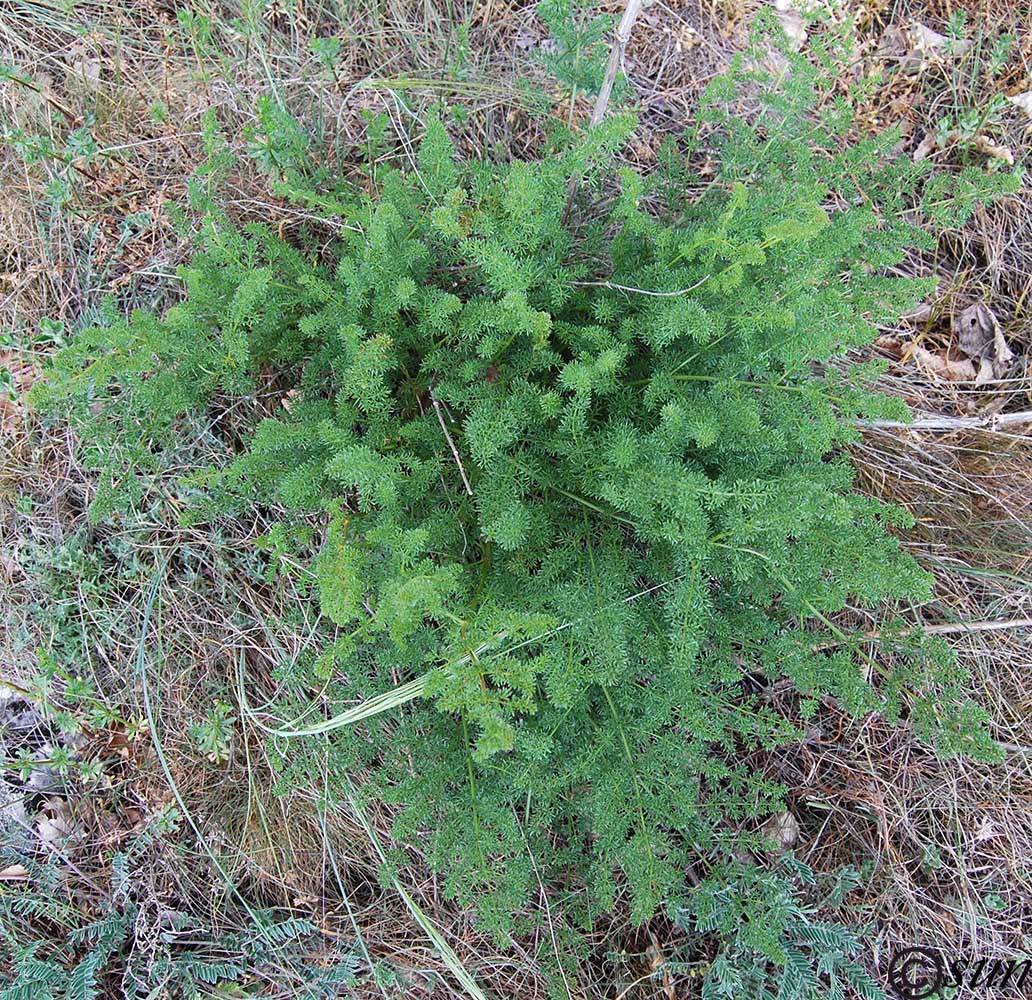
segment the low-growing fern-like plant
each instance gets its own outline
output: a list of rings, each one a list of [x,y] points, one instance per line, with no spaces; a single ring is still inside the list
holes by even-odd
[[[141,891],[155,839],[148,829],[131,840],[127,849],[110,856],[111,878],[107,893],[96,900],[85,900],[69,885],[71,872],[57,855],[48,855],[41,861],[4,844],[0,860],[14,859],[32,875],[32,881],[0,893],[0,1000],[95,1000],[102,997],[139,997],[164,996],[194,1000],[231,988],[244,990],[274,967],[285,980],[292,980],[298,996],[319,1000],[339,995],[340,985],[353,982],[358,957],[352,948],[339,945],[327,948],[315,923],[273,911],[252,910],[242,930],[218,933],[195,916],[172,909],[156,914],[146,910],[146,891]],[[153,940],[137,940],[141,929],[154,927]]]
[[[823,881],[805,864],[786,853],[765,869],[733,860],[715,870],[695,889],[689,907],[676,915],[679,925],[691,934],[717,934],[722,948],[709,968],[703,989],[703,1000],[747,1000],[776,997],[780,1000],[841,1000],[848,995],[867,1000],[884,1000],[886,994],[861,965],[862,943],[851,929],[829,921],[822,916],[827,909],[838,910],[848,893],[862,885],[862,880],[855,868],[844,868]],[[781,970],[772,976],[772,967]]]
[[[907,513],[856,493],[841,445],[855,438],[858,417],[900,414],[898,406],[870,392],[866,369],[838,370],[829,360],[875,339],[877,323],[894,319],[930,287],[892,271],[922,234],[901,217],[909,197],[931,216],[971,208],[983,187],[974,173],[935,178],[927,165],[892,161],[892,135],[843,146],[849,106],[839,98],[821,124],[814,110],[822,72],[797,59],[780,95],[746,118],[727,110],[736,91],[723,79],[711,88],[699,127],[652,180],[609,165],[630,124],[620,117],[531,161],[458,163],[443,122],[430,118],[417,156],[402,169],[379,166],[363,189],[309,174],[301,161],[275,164],[277,189],[332,215],[342,236],[331,245],[289,244],[268,228],[209,219],[184,278],[184,299],[161,317],[141,312],[82,333],[58,356],[36,401],[70,416],[99,472],[94,518],[132,511],[149,490],[173,439],[243,400],[261,419],[224,429],[237,457],[185,487],[198,519],[273,507],[283,513],[264,543],[272,570],[308,587],[334,631],[311,672],[282,670],[283,716],[301,721],[274,726],[285,788],[309,781],[315,754],[341,781],[361,778],[361,794],[396,803],[398,840],[418,841],[453,897],[477,907],[482,923],[504,939],[540,878],[566,887],[559,906],[583,926],[624,899],[635,921],[688,894],[682,872],[697,859],[726,860],[761,842],[754,819],[777,809],[782,791],[746,763],[750,751],[796,739],[796,728],[758,695],[765,686],[787,678],[811,706],[827,695],[849,711],[903,719],[944,752],[993,753],[944,645],[885,619],[879,652],[834,617],[846,609],[921,599],[930,582],[891,534],[911,523]],[[722,166],[705,186],[682,165],[704,140]],[[310,703],[313,683],[346,714],[320,723]],[[566,222],[571,179],[579,178],[578,202]]]

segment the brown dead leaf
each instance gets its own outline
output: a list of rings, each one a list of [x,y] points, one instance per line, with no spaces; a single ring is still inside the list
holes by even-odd
[[[773,0],[773,4],[778,20],[791,44],[792,49],[796,51],[800,50],[806,42],[808,35],[803,17],[798,4],[795,0]]]
[[[764,823],[761,831],[764,837],[772,841],[782,848],[790,848],[798,841],[800,829],[798,821],[792,813],[786,810],[773,816]]]
[[[933,306],[927,302],[922,302],[901,315],[901,321],[916,325],[925,323],[933,316]]]
[[[913,153],[913,163],[920,163],[938,148],[938,137],[936,131],[930,131],[923,138]]]
[[[894,357],[898,360],[902,357],[902,343],[898,337],[887,335],[882,335],[875,340],[874,347]]]
[[[913,22],[909,28],[909,33],[913,46],[920,51],[939,54],[953,58],[957,58],[964,55],[971,50],[973,43],[970,39],[956,39],[941,35],[919,22]]]
[[[29,877],[28,870],[20,864],[13,864],[0,871],[0,882],[9,882],[26,881]]]
[[[977,302],[952,317],[952,328],[958,348],[978,366],[975,378],[976,384],[983,384],[1001,379],[1006,376],[1014,356],[1003,335],[1002,329],[994,313],[982,302]]]
[[[7,394],[0,386],[0,437],[12,434],[19,426],[24,409],[24,397],[41,375],[41,370],[38,365],[25,362],[13,351],[0,352],[0,369],[6,369],[9,373],[13,393]]]
[[[9,583],[16,579],[17,577],[26,575],[18,558],[16,558],[14,551],[8,550],[0,551],[0,582]]]
[[[885,30],[876,53],[876,57],[896,64],[901,71],[908,74],[921,73],[934,65],[941,65],[966,54],[972,47],[970,39],[952,39],[941,35],[919,22],[913,22],[905,26],[891,26]]]
[[[1023,93],[1006,97],[1007,101],[1015,105],[1032,118],[1032,89]]]
[[[47,800],[40,812],[36,825],[38,835],[43,842],[55,846],[61,846],[67,842],[80,840],[82,833],[71,814],[67,800],[59,796],[51,796]]]
[[[1011,166],[1015,163],[1014,155],[1009,147],[993,142],[987,135],[980,135],[976,137],[974,144],[977,150],[995,159],[1001,160]]]
[[[73,80],[81,84],[88,90],[97,90],[101,87],[102,67],[102,61],[92,52],[83,47],[76,45],[69,51],[68,60],[70,72]]]
[[[968,358],[961,358],[951,357],[944,353],[933,352],[921,346],[910,344],[908,355],[920,368],[930,374],[939,376],[951,381],[969,381],[975,379],[977,372],[975,366]]]
[[[878,338],[877,346],[905,362],[912,361],[926,373],[952,381],[970,381],[980,386],[1004,378],[1014,357],[995,315],[983,302],[978,302],[950,316],[950,343],[946,346],[936,346],[937,336],[933,336],[931,345],[924,340],[905,340],[889,337]],[[924,303],[901,319],[916,325],[926,325],[933,317],[932,305]],[[933,334],[940,335],[937,326]]]
[[[656,937],[652,935],[651,943],[646,949],[646,955],[653,976],[661,976],[663,993],[668,1000],[676,1000],[676,993],[668,964]]]

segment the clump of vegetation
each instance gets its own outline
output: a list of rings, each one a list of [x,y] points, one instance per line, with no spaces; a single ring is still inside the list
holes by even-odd
[[[161,907],[138,890],[160,853],[160,838],[180,821],[172,809],[112,857],[111,884],[97,886],[87,904],[101,913],[95,920],[84,917],[82,891],[71,892],[55,854],[40,860],[8,847],[0,857],[26,869],[33,886],[0,898],[3,945],[10,950],[15,981],[0,990],[1,1000],[86,1000],[100,996],[150,996],[157,988],[167,996],[195,998],[214,995],[268,978],[271,970],[288,971],[298,995],[318,1000],[338,996],[340,987],[353,982],[357,956],[347,948],[329,948],[320,940],[319,929],[312,921],[249,909],[247,931],[214,934],[211,925],[196,916]],[[43,940],[26,941],[25,931],[40,926],[59,928],[61,947],[49,949]],[[154,928],[153,940],[143,939],[142,930]],[[233,904],[222,901],[227,912]]]
[[[311,780],[313,754],[324,760],[339,793],[394,804],[398,841],[422,840],[448,891],[503,940],[520,927],[523,902],[544,883],[565,886],[563,910],[584,928],[618,905],[640,922],[662,907],[700,913],[683,873],[701,870],[709,898],[744,897],[741,857],[764,844],[756,820],[780,808],[783,791],[748,764],[750,752],[798,739],[798,729],[763,698],[780,679],[799,690],[804,714],[828,696],[850,711],[903,720],[944,753],[994,754],[945,645],[884,618],[876,657],[868,633],[841,623],[841,612],[922,598],[930,583],[891,533],[910,524],[906,512],[857,494],[841,445],[855,438],[858,418],[904,415],[869,388],[870,370],[838,371],[828,360],[874,339],[877,327],[914,304],[930,285],[892,275],[907,249],[927,239],[901,213],[914,200],[934,219],[968,211],[988,190],[976,170],[939,178],[924,164],[891,162],[892,135],[842,149],[849,102],[814,120],[823,73],[798,58],[782,92],[745,120],[726,106],[753,69],[711,86],[699,126],[650,179],[608,167],[631,122],[618,118],[580,138],[563,133],[538,161],[457,163],[444,123],[433,117],[407,170],[370,163],[364,184],[350,187],[311,166],[295,125],[269,107],[252,145],[276,176],[277,190],[337,220],[339,241],[296,245],[255,224],[239,231],[213,211],[184,277],[186,296],[162,317],[140,312],[82,333],[58,355],[36,401],[72,420],[100,476],[92,517],[121,517],[146,501],[165,450],[199,418],[242,400],[254,418],[225,429],[237,457],[184,483],[195,522],[275,507],[287,512],[265,538],[270,582],[285,574],[315,599],[334,631],[314,665],[281,668],[280,723],[265,721],[286,789]],[[785,909],[785,940],[761,954],[792,964],[797,995],[818,987],[799,967],[802,917]],[[720,160],[716,180],[700,187],[682,166],[704,140]],[[315,722],[314,685],[342,714]],[[835,967],[851,982],[860,975],[846,959]],[[703,912],[702,930],[723,928]]]

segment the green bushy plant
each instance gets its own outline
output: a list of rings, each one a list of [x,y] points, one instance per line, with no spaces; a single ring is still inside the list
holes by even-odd
[[[568,0],[542,0],[535,6],[536,14],[548,32],[547,44],[542,46],[538,54],[539,59],[561,86],[569,89],[572,101],[580,92],[595,95],[602,84],[608,52],[608,36],[613,20],[607,15],[599,16]]]
[[[395,803],[398,840],[420,843],[451,896],[478,909],[482,923],[504,939],[540,878],[563,887],[563,912],[584,925],[625,900],[636,922],[689,895],[681,874],[691,858],[722,864],[760,841],[755,820],[778,807],[782,791],[747,764],[749,753],[797,739],[795,727],[761,698],[764,687],[788,678],[811,707],[828,695],[849,711],[903,719],[942,751],[992,755],[979,712],[962,699],[962,678],[942,643],[884,621],[880,651],[831,616],[927,596],[930,583],[891,533],[911,523],[907,513],[856,493],[841,445],[855,438],[858,417],[900,414],[898,406],[870,391],[868,369],[838,370],[829,360],[875,339],[877,323],[894,319],[931,287],[892,273],[908,248],[927,240],[902,214],[915,201],[931,219],[968,210],[986,192],[980,175],[931,176],[927,165],[891,161],[892,135],[844,146],[850,104],[821,90],[834,54],[813,45],[822,69],[796,57],[781,94],[741,117],[728,104],[759,71],[745,67],[711,87],[699,126],[652,180],[609,166],[631,123],[620,117],[582,138],[563,136],[537,162],[457,162],[442,121],[430,119],[417,156],[402,169],[379,166],[361,190],[312,173],[291,152],[297,131],[252,139],[255,149],[275,149],[278,190],[332,215],[342,236],[333,244],[289,244],[263,225],[237,229],[213,214],[186,269],[184,300],[161,317],[141,312],[80,334],[58,357],[37,401],[73,420],[98,471],[95,519],[132,511],[153,489],[165,449],[199,417],[213,419],[242,403],[254,421],[226,423],[236,459],[185,484],[197,520],[276,507],[283,517],[264,541],[271,567],[310,592],[334,631],[311,670],[282,668],[282,715],[304,720],[275,727],[285,787],[309,781],[315,756],[342,782],[361,776],[361,794]],[[685,164],[705,141],[721,162],[716,179],[702,187]],[[313,725],[312,689],[333,704],[360,709]],[[579,179],[578,203],[567,222],[567,191]]]

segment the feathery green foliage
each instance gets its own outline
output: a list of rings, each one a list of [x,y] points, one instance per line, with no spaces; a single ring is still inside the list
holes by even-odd
[[[724,946],[709,968],[703,987],[703,1000],[766,1000],[775,996],[780,1000],[841,1000],[847,995],[869,1000],[884,1000],[885,994],[857,961],[863,947],[856,934],[841,925],[820,918],[824,907],[840,907],[845,896],[863,883],[857,871],[848,867],[823,884],[808,866],[786,853],[765,871],[733,860],[719,867],[696,890],[688,907],[677,916],[678,923],[690,933],[717,934]]]
[[[421,843],[451,896],[478,909],[482,923],[504,939],[541,878],[567,887],[563,911],[584,926],[625,898],[636,922],[689,895],[681,874],[692,859],[723,866],[761,838],[740,832],[777,807],[782,793],[747,762],[750,752],[796,739],[796,729],[761,697],[773,682],[788,678],[810,706],[829,696],[849,711],[905,720],[943,752],[994,753],[944,644],[884,621],[880,651],[831,620],[844,609],[921,599],[930,583],[891,533],[910,524],[907,513],[856,493],[841,449],[861,416],[900,416],[899,407],[870,392],[867,369],[840,371],[828,361],[875,338],[877,324],[894,318],[930,288],[890,273],[908,247],[927,240],[901,213],[913,201],[932,215],[969,210],[986,189],[971,173],[936,179],[925,165],[891,161],[892,134],[843,148],[850,105],[821,91],[836,54],[813,43],[822,68],[795,57],[782,89],[743,116],[730,103],[760,75],[753,62],[711,87],[699,125],[653,179],[608,167],[631,122],[618,117],[583,138],[562,137],[538,162],[457,162],[444,124],[434,117],[406,169],[378,167],[362,191],[313,172],[296,129],[269,112],[251,143],[283,193],[333,216],[342,235],[332,246],[290,245],[262,225],[237,230],[213,214],[184,277],[185,298],[162,317],[139,313],[83,333],[60,355],[38,400],[72,418],[100,474],[92,517],[124,515],[145,499],[186,414],[218,420],[232,405],[257,416],[230,439],[237,458],[184,486],[196,520],[276,506],[283,518],[266,539],[271,575],[289,574],[316,599],[334,634],[312,670],[283,667],[285,733],[310,727],[313,685],[342,711],[406,682],[401,712],[319,727],[311,739],[275,737],[284,788],[308,781],[315,754],[341,782],[361,777],[361,794],[397,804],[396,837]],[[721,162],[716,180],[702,186],[685,165],[704,141]],[[578,206],[566,222],[567,187],[580,177]],[[798,942],[772,958],[796,966]]]
[[[0,958],[12,979],[0,988],[0,1000],[91,1000],[102,996],[150,997],[160,995],[188,1000],[213,995],[211,987],[244,989],[261,982],[270,967],[289,970],[299,996],[317,1000],[339,995],[339,984],[353,982],[358,960],[354,950],[344,945],[326,946],[313,922],[271,911],[255,911],[256,921],[232,932],[217,932],[200,917],[169,908],[155,914],[148,878],[156,849],[164,848],[158,831],[171,817],[160,814],[150,828],[132,836],[123,848],[110,856],[111,879],[107,895],[87,901],[73,885],[74,875],[55,852],[38,861],[31,854],[6,845],[0,853],[0,860],[22,866],[31,874],[31,881],[5,889],[0,896]]]

